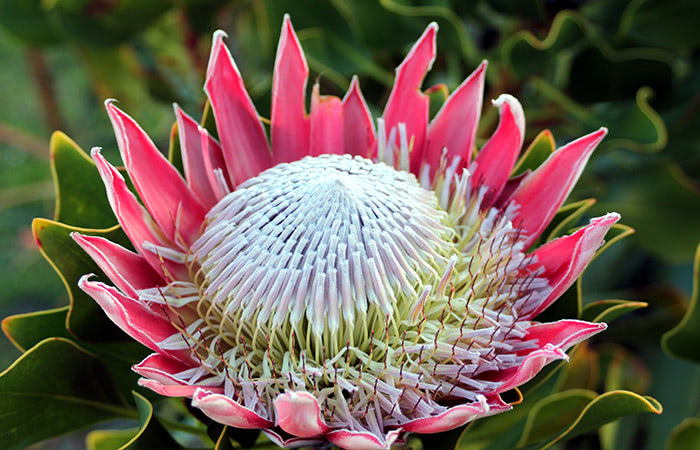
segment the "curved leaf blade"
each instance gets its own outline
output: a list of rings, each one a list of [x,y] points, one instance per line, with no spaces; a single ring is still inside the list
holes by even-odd
[[[62,132],[56,131],[51,137],[50,145],[51,165],[56,191],[56,201],[55,220],[69,225],[94,228],[106,228],[113,227],[117,222],[109,204],[103,183],[93,161],[75,142]]]
[[[700,244],[696,250],[694,263],[693,284],[693,293],[687,310],[681,322],[675,327],[663,335],[662,340],[662,345],[665,351],[671,356],[696,362],[700,362],[700,347],[698,344],[700,341],[700,308],[698,305],[700,294]]]
[[[41,342],[24,354],[0,376],[0,396],[3,400],[0,404],[0,447],[7,449],[18,449],[39,441],[64,434],[103,421],[122,417],[135,418],[135,412],[127,407],[119,393],[107,368],[95,357],[79,348],[76,344],[61,338],[51,338]]]
[[[567,440],[598,428],[603,425],[632,414],[649,413],[661,414],[663,409],[660,403],[651,397],[639,395],[628,391],[619,390],[604,393],[594,399],[584,408],[576,419],[564,430],[542,448],[548,448],[560,441]]]
[[[80,277],[85,274],[94,273],[105,282],[109,280],[91,259],[73,240],[69,235],[74,231],[90,235],[98,235],[127,246],[128,240],[119,226],[104,230],[82,229],[46,219],[35,219],[32,224],[32,230],[36,241],[42,253],[60,276],[65,285],[70,297],[70,307],[67,317],[66,327],[72,334],[89,341],[104,341],[125,340],[127,336],[109,320],[99,307],[89,296],[79,289],[77,284]]]

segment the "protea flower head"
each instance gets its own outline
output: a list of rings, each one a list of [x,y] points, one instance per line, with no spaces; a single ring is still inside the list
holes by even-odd
[[[559,148],[537,170],[509,179],[524,139],[525,116],[517,99],[504,94],[493,102],[501,115],[497,129],[473,158],[475,135],[481,110],[486,61],[455,90],[431,122],[421,84],[435,57],[437,25],[431,23],[396,71],[396,81],[382,116],[374,123],[355,77],[345,97],[322,96],[314,85],[309,115],[304,109],[308,67],[288,17],[284,18],[273,77],[270,141],[220,32],[215,32],[205,87],[216,120],[218,141],[175,105],[185,178],[166,160],[135,121],[107,100],[106,105],[126,168],[143,205],[129,189],[121,175],[95,148],[92,152],[115,214],[137,253],[101,238],[74,234],[74,238],[113,282],[114,287],[83,277],[79,284],[120,328],[155,352],[133,368],[143,377],[139,383],[165,396],[186,397],[209,418],[232,427],[261,429],[279,445],[292,446],[332,443],[345,448],[386,448],[404,439],[407,433],[436,433],[512,408],[499,395],[531,379],[548,362],[566,358],[566,349],[604,329],[606,325],[569,320],[541,324],[533,320],[576,280],[619,217],[615,212],[595,219],[575,233],[530,249],[571,191],[590,155],[607,132],[604,128]]]

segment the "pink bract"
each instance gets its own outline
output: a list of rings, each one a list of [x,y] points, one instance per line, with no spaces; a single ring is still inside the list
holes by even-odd
[[[532,320],[576,281],[602,243],[605,234],[620,217],[614,212],[595,219],[579,230],[529,251],[574,187],[592,151],[607,133],[603,128],[557,149],[540,167],[520,178],[508,180],[524,142],[525,118],[518,100],[505,93],[493,102],[500,115],[499,127],[477,153],[475,138],[482,107],[486,61],[463,82],[430,121],[428,98],[420,88],[435,59],[437,26],[431,23],[396,71],[396,80],[381,118],[375,124],[355,77],[344,98],[322,95],[314,85],[308,114],[305,97],[309,68],[289,18],[285,17],[274,67],[270,140],[220,32],[215,32],[205,85],[218,130],[217,140],[176,105],[175,109],[185,177],[162,155],[142,128],[110,100],[106,102],[121,154],[140,201],[116,169],[96,149],[92,152],[114,213],[137,253],[101,238],[73,234],[74,239],[112,280],[114,287],[82,277],[80,285],[121,329],[154,352],[132,368],[143,377],[139,383],[164,396],[186,397],[209,418],[231,427],[261,429],[278,445],[297,446],[330,443],[346,448],[387,448],[405,439],[407,433],[437,433],[511,408],[499,395],[532,379],[549,362],[568,358],[564,351],[607,327],[574,319],[542,324]],[[300,214],[298,222],[283,222]]]

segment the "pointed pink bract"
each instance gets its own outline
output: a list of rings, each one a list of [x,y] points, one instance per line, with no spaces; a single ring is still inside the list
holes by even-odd
[[[493,104],[499,108],[500,118],[499,125],[494,133],[482,148],[475,159],[475,163],[470,180],[473,189],[483,186],[488,188],[482,208],[486,209],[492,205],[501,193],[508,180],[509,175],[518,157],[524,138],[524,115],[519,102],[510,95],[503,94]]]
[[[161,260],[159,256],[153,252],[145,249],[144,244],[149,243],[165,247],[172,246],[162,234],[146,211],[139,203],[134,194],[130,192],[121,174],[110,164],[104,158],[98,149],[93,149],[91,155],[96,164],[100,175],[105,185],[109,202],[120,224],[136,249],[146,260],[157,273],[165,278],[165,270],[176,277],[187,276],[187,269],[182,265],[166,259]]]
[[[309,71],[305,57],[288,15],[285,15],[277,51],[273,76],[271,124],[271,139],[274,158],[276,163],[295,161],[309,154],[310,134],[310,125],[305,106],[307,80]]]
[[[141,256],[130,251],[106,239],[96,236],[91,236],[72,233],[71,236],[92,259],[117,287],[132,297],[138,297],[136,290],[145,289],[166,284],[162,277],[154,271],[150,264]]]
[[[333,96],[321,96],[319,93],[319,85],[315,84],[313,89],[311,107],[311,147],[310,156],[317,156],[323,154],[342,154],[344,149],[343,108],[340,98]]]
[[[320,407],[316,398],[308,392],[288,392],[277,397],[274,402],[278,425],[286,432],[295,436],[302,437],[312,437],[324,434],[331,430],[326,424],[321,415]]]
[[[396,70],[395,82],[383,114],[387,135],[389,135],[392,128],[397,127],[399,123],[405,123],[409,142],[413,140],[410,158],[411,172],[417,175],[423,159],[429,115],[429,98],[420,91],[423,80],[433,64],[436,53],[436,42],[437,24],[431,23]],[[398,148],[398,134],[396,143]]]
[[[357,76],[354,76],[342,103],[343,111],[343,126],[344,152],[348,154],[355,155],[367,158],[372,158],[376,157],[376,141],[374,127],[371,114],[359,87],[359,82]]]
[[[182,245],[191,245],[198,235],[206,211],[194,196],[178,172],[159,151],[145,132],[136,122],[108,100],[106,107],[114,128],[121,154],[131,179],[146,207],[160,228],[172,242]]]
[[[554,216],[573,188],[592,152],[608,132],[606,128],[600,130],[580,138],[555,151],[546,161],[520,184],[509,200],[520,206],[513,222],[522,229],[528,245],[532,244]]]
[[[230,53],[223,42],[223,34],[216,32],[214,39],[205,88],[213,109],[228,174],[234,185],[238,185],[273,165],[264,129],[253,104],[246,90],[241,76]]]
[[[273,423],[247,408],[239,404],[232,399],[222,394],[214,393],[207,389],[201,387],[194,392],[192,399],[192,406],[201,409],[203,413],[212,419],[222,424],[238,428],[249,429],[268,428],[274,425]]]
[[[603,242],[605,234],[620,217],[618,213],[610,213],[605,216],[592,219],[589,224],[573,234],[555,239],[543,245],[533,252],[536,261],[532,266],[532,270],[538,270],[541,266],[545,270],[540,276],[548,279],[552,290],[548,297],[532,311],[523,310],[523,317],[528,318],[534,317],[544,310],[560,297],[578,278],[590,262]]]
[[[111,320],[126,333],[134,339],[152,350],[171,357],[183,362],[191,362],[191,356],[188,350],[165,350],[158,344],[163,340],[179,332],[171,323],[164,313],[159,313],[137,301],[122,294],[115,288],[100,282],[90,281],[91,274],[81,277],[78,286],[95,300]]]
[[[424,158],[424,164],[429,164],[432,176],[440,165],[443,148],[447,149],[448,166],[456,156],[461,159],[460,167],[467,167],[470,163],[478,124],[482,108],[485,74],[487,62],[483,61],[473,73],[452,93],[430,124],[428,131],[427,143]]]
[[[209,182],[209,178],[205,164],[201,138],[197,122],[185,113],[179,106],[175,105],[174,107],[177,123],[179,139],[186,180],[188,185],[201,204],[207,209],[210,209],[218,200]]]

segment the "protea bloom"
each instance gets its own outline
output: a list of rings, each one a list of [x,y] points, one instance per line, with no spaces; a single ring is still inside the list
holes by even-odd
[[[112,280],[114,287],[83,277],[79,286],[96,300],[112,320],[128,334],[155,352],[133,368],[143,377],[139,383],[165,396],[190,397],[193,405],[214,420],[233,427],[262,429],[274,441],[285,447],[329,442],[342,447],[387,448],[410,432],[435,434],[511,408],[499,395],[529,380],[548,362],[566,358],[565,349],[604,329],[605,325],[569,320],[541,324],[532,320],[559,297],[581,273],[619,216],[614,213],[595,219],[574,234],[556,239],[530,252],[530,248],[571,191],[588,158],[606,132],[604,128],[559,148],[538,170],[508,179],[523,143],[525,119],[519,101],[505,94],[493,102],[501,114],[497,129],[473,159],[475,135],[482,105],[485,61],[451,96],[430,123],[427,98],[419,88],[435,57],[436,24],[430,25],[398,68],[394,86],[381,119],[375,125],[355,78],[345,98],[322,96],[314,86],[310,114],[304,112],[308,67],[289,19],[285,18],[274,68],[270,141],[220,32],[215,33],[205,86],[217,124],[218,141],[175,106],[185,178],[164,158],[138,124],[108,100],[106,105],[126,168],[144,207],[129,189],[119,172],[95,148],[92,152],[115,214],[137,253],[100,238],[74,234],[74,238]]]

